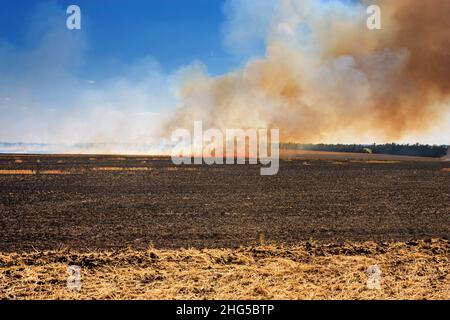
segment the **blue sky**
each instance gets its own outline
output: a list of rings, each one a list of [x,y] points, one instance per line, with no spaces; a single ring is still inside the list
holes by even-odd
[[[266,25],[270,16],[271,10],[255,10],[261,2],[251,2],[238,0],[75,0],[0,0],[0,141],[17,142],[68,143],[77,142],[137,140],[150,139],[149,125],[161,121],[153,114],[168,114],[179,106],[177,94],[177,78],[186,70],[199,67],[213,77],[238,68],[250,57],[264,54],[264,28],[249,27],[243,39],[227,39],[228,34],[240,35],[240,29],[233,33],[233,19],[247,19],[248,15],[265,13],[264,18],[258,18],[258,25]],[[81,9],[81,30],[70,30],[66,29],[67,7],[76,3]],[[236,12],[244,12],[243,17],[236,17]]]
[[[223,44],[224,0],[135,0],[131,1],[117,0],[38,1],[34,0],[20,1],[2,0],[0,15],[0,39],[14,46],[19,50],[26,50],[30,43],[30,30],[34,29],[36,23],[41,23],[39,16],[45,21],[50,14],[56,18],[47,27],[65,26],[66,15],[65,10],[69,4],[78,4],[82,12],[82,31],[88,44],[83,56],[83,62],[78,71],[91,78],[112,76],[111,64],[129,64],[140,58],[151,56],[159,62],[164,71],[169,73],[181,66],[189,64],[195,60],[200,60],[206,65],[210,74],[220,74],[229,70],[239,62],[236,56],[226,50]]]

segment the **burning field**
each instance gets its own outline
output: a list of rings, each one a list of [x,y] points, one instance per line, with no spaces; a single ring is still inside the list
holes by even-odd
[[[204,165],[174,166],[170,160],[162,157],[7,155],[0,156],[0,296],[6,299],[94,298],[198,299],[382,299],[450,299],[450,175],[448,162],[386,156],[309,154],[282,159],[277,176],[260,176],[258,166],[241,165],[209,166]],[[382,272],[380,290],[370,290],[366,287],[367,267],[377,264]],[[81,290],[68,290],[66,285],[68,265],[81,267]]]
[[[127,299],[450,299],[450,155],[448,138],[450,134],[450,1],[393,0],[269,0],[177,1],[167,6],[154,0],[103,6],[99,3],[65,8],[54,0],[44,4],[17,5],[11,0],[1,14],[0,65],[0,299]],[[196,162],[248,157],[265,165],[179,164],[194,155]],[[172,155],[172,159],[147,154]]]

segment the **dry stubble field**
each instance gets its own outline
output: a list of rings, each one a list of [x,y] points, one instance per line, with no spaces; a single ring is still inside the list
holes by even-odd
[[[147,157],[10,155],[0,158],[0,298],[8,299],[97,298],[104,299],[127,298],[162,299],[326,299],[450,299],[450,175],[448,162],[407,160],[377,157],[316,156],[309,154],[282,161],[279,175],[272,177],[261,177],[257,166],[196,166],[174,167],[168,159]],[[376,264],[383,270],[381,290],[366,289],[367,267]],[[81,266],[82,285],[79,291],[66,289],[68,265]],[[256,235],[261,232],[265,234],[268,243],[258,246]]]

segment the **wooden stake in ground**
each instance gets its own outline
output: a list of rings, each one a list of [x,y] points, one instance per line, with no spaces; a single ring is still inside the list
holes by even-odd
[[[263,231],[259,231],[258,234],[258,242],[260,246],[264,246],[265,244],[265,233]]]

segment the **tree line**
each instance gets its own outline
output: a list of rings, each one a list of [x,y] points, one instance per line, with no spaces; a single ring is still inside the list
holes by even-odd
[[[394,143],[384,144],[310,144],[288,143],[284,143],[280,144],[280,149],[297,150],[322,151],[333,152],[364,153],[384,154],[409,156],[430,157],[434,157],[436,158],[445,156],[449,150],[450,146],[446,145],[434,145],[412,144],[398,144]]]

